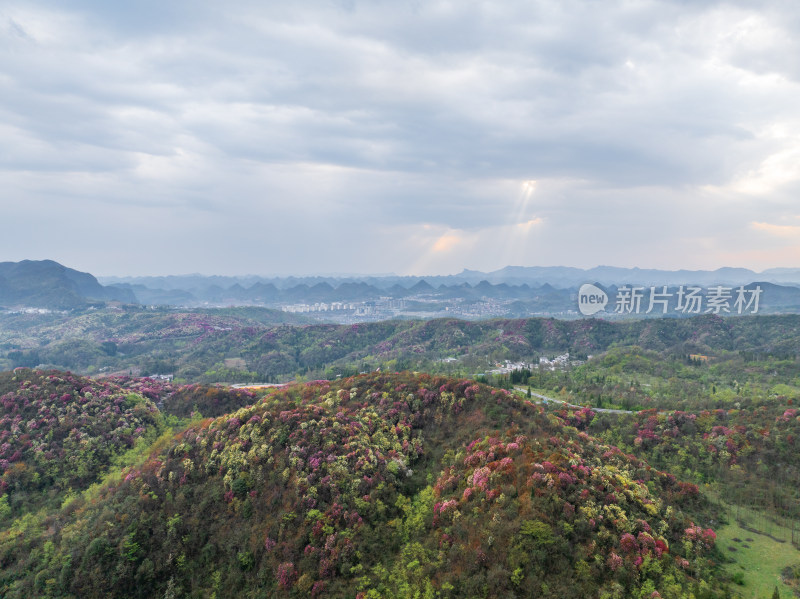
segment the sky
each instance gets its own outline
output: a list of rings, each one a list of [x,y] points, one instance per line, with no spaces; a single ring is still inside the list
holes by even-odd
[[[508,265],[613,266],[676,269],[799,267],[800,259],[800,4],[794,0],[737,1],[559,0],[429,0],[207,1],[3,0],[0,17],[0,261],[47,258],[97,275],[236,274],[270,275],[348,273],[450,274],[466,268],[489,271]]]

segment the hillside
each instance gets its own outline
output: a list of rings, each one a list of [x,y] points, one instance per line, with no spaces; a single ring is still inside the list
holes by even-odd
[[[150,458],[130,467],[105,486],[67,502],[62,509],[12,524],[0,536],[0,579],[5,597],[206,597],[388,597],[566,597],[570,596],[679,597],[692,592],[698,597],[723,597],[724,587],[714,566],[714,534],[708,526],[713,516],[697,489],[571,427],[532,404],[470,381],[406,374],[379,374],[290,386],[222,418],[199,421],[153,448]]]
[[[234,330],[260,330],[282,323],[300,324],[307,321],[300,316],[262,308],[238,308],[186,311],[174,309],[149,309],[139,306],[125,306],[75,312],[67,314],[0,313],[0,368],[31,367],[46,365],[88,374],[121,371],[172,372],[176,358],[193,344],[202,343],[219,332]]]
[[[82,490],[97,482],[104,471],[110,467],[115,457],[131,449],[140,441],[152,441],[162,427],[160,414],[153,403],[140,395],[126,390],[116,385],[75,376],[69,373],[22,370],[0,374],[0,521],[45,507],[58,507],[67,492]]]
[[[11,262],[0,262],[0,306],[13,307],[17,306],[61,310],[84,308],[92,304],[113,300],[130,303],[136,303],[135,295],[126,289],[102,286],[93,275],[68,268],[51,260],[35,261],[26,260],[17,263]]]
[[[0,367],[56,367],[92,374],[101,372],[168,373],[193,381],[215,382],[286,381],[301,376],[332,378],[380,368],[395,370],[407,368],[430,371],[444,368],[441,359],[456,358],[450,370],[471,375],[504,360],[534,360],[541,356],[568,352],[582,358],[618,346],[634,345],[667,354],[749,352],[795,355],[800,353],[800,315],[729,317],[706,315],[684,319],[669,318],[618,322],[589,319],[573,321],[540,318],[487,320],[478,322],[450,319],[419,321],[388,321],[350,325],[298,325],[298,316],[259,308],[194,311],[127,309],[101,310],[75,315],[0,315]]]

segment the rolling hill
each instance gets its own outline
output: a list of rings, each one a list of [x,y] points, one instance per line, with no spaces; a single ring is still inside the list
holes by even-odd
[[[471,381],[402,373],[366,375],[334,382],[318,381],[282,389],[220,418],[196,420],[152,444],[147,456],[55,508],[15,519],[0,532],[0,588],[4,597],[359,597],[628,597],[724,597],[726,590],[715,563],[714,533],[708,525],[714,514],[696,488],[570,426],[531,403]],[[44,375],[25,370],[16,373],[19,386]],[[79,398],[65,401],[81,412]],[[47,460],[32,469],[47,469]]]
[[[683,319],[668,318],[611,322],[595,319],[568,321],[542,318],[475,321],[448,319],[420,321],[388,321],[350,325],[302,324],[299,316],[260,308],[190,311],[161,309],[156,311],[130,306],[69,315],[0,314],[0,367],[39,366],[57,367],[92,374],[104,372],[173,373],[188,380],[210,382],[287,381],[298,375],[332,376],[382,367],[391,368],[433,369],[443,358],[456,358],[458,367],[472,374],[504,360],[535,359],[539,356],[568,352],[578,357],[601,352],[615,346],[634,345],[660,352],[683,353],[759,352],[795,355],[800,353],[800,315],[725,317],[707,315]]]

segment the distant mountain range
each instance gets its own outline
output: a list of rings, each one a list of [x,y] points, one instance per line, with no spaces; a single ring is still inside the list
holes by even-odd
[[[186,275],[158,277],[103,277],[99,280],[91,274],[77,271],[50,260],[0,263],[0,305],[6,308],[23,307],[57,309],[78,309],[113,301],[151,305],[170,305],[191,307],[250,305],[318,312],[320,317],[339,322],[444,316],[471,318],[575,314],[578,287],[587,281],[602,286],[612,299],[620,286],[629,285],[668,287],[672,292],[680,285],[696,285],[706,288],[716,285],[733,286],[759,284],[764,291],[761,307],[770,312],[800,312],[800,269],[772,269],[757,273],[748,269],[723,268],[712,271],[664,270],[601,266],[587,270],[567,267],[508,267],[492,272],[466,270],[456,275],[419,277],[409,276],[285,277],[281,278]],[[613,305],[607,308],[606,313],[613,313]]]
[[[423,281],[434,287],[469,284],[474,285],[484,281],[495,284],[540,286],[546,284],[562,289],[570,289],[587,282],[595,282],[605,285],[635,284],[644,285],[681,285],[746,284],[757,281],[800,286],[800,268],[776,268],[758,272],[747,269],[726,267],[714,270],[664,270],[600,266],[589,269],[566,267],[532,267],[508,266],[499,270],[487,272],[466,269],[455,275],[415,276],[384,275],[378,276],[317,276],[295,277],[225,276],[204,276],[199,274],[155,277],[100,277],[101,282],[107,285],[123,284],[155,290],[197,290],[218,288],[227,289],[237,285],[247,289],[258,283],[272,285],[277,289],[288,289],[301,285],[312,286],[325,283],[337,288],[346,283],[363,283],[384,291],[396,286],[408,289]]]
[[[317,282],[312,285],[302,282],[289,287],[280,287],[272,282],[256,282],[246,287],[238,282],[226,287],[215,284],[181,289],[151,288],[141,284],[122,283],[112,286],[132,292],[142,303],[161,305],[193,305],[205,302],[228,305],[244,302],[262,305],[326,302],[359,302],[377,300],[383,297],[400,298],[429,295],[442,299],[478,299],[487,297],[510,299],[531,299],[534,295],[553,294],[558,301],[569,300],[570,290],[555,288],[546,283],[532,287],[526,283],[520,285],[492,284],[484,280],[473,285],[466,282],[433,286],[425,280],[419,280],[407,287],[396,283],[388,287],[363,282],[345,281],[335,285],[328,281]]]
[[[19,262],[0,262],[0,305],[7,307],[21,306],[53,309],[57,310],[87,307],[97,302],[116,301],[131,303],[137,302],[135,295],[129,290],[121,287],[108,287],[101,285],[93,275],[68,268],[52,260],[34,261],[27,260]]]
[[[647,286],[652,285],[698,285],[705,286],[721,284],[738,285],[761,281],[777,284],[800,285],[800,268],[795,269],[779,268],[766,270],[759,273],[748,269],[725,267],[714,270],[669,270],[630,268],[607,266],[600,266],[589,269],[584,269],[565,267],[523,267],[509,266],[502,269],[488,273],[466,270],[457,276],[466,279],[485,279],[491,283],[504,282],[508,284],[535,283],[547,282],[555,287],[565,288],[578,286],[586,282],[598,282],[604,285],[634,284]]]
[[[508,267],[492,272],[465,270],[457,275],[416,277],[408,276],[286,277],[282,278],[205,276],[195,275],[156,277],[105,277],[102,282],[130,291],[144,304],[193,306],[250,304],[277,307],[340,303],[376,304],[371,313],[372,319],[399,317],[442,316],[453,315],[469,318],[499,316],[522,317],[534,315],[568,315],[575,312],[577,290],[584,283],[590,282],[603,286],[612,297],[622,285],[667,286],[673,293],[679,285],[695,285],[707,288],[717,285],[738,286],[759,283],[764,291],[761,309],[772,311],[800,311],[800,269],[773,269],[759,273],[747,269],[723,268],[712,271],[673,271],[602,266],[586,270],[566,267]],[[387,299],[407,301],[401,309],[382,309]],[[328,308],[315,308],[325,319],[349,322],[347,318],[322,312]],[[500,301],[502,306],[476,306],[477,302]],[[613,312],[613,305],[606,311]]]

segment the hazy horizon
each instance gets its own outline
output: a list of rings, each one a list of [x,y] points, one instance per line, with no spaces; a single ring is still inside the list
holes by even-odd
[[[279,278],[311,278],[316,277],[325,278],[412,277],[441,277],[456,276],[466,273],[476,272],[490,274],[512,268],[574,269],[588,271],[605,268],[647,271],[677,272],[681,271],[694,272],[715,272],[721,270],[749,270],[757,275],[764,274],[777,274],[783,271],[800,271],[800,267],[787,267],[767,268],[760,270],[744,269],[743,267],[725,266],[713,269],[662,269],[642,267],[623,267],[606,264],[600,264],[586,268],[561,264],[559,265],[507,265],[501,268],[492,270],[483,270],[464,268],[455,272],[411,273],[370,272],[362,273],[330,272],[316,272],[277,274],[268,273],[264,274],[252,272],[247,273],[233,274],[219,272],[207,273],[200,272],[170,273],[162,275],[129,275],[116,273],[112,274],[102,274],[90,273],[100,278],[118,278],[122,279],[131,278],[189,277],[196,276],[202,277]]]
[[[280,273],[238,272],[168,272],[161,274],[144,273],[140,274],[130,274],[122,272],[97,272],[79,268],[73,265],[51,257],[41,258],[41,260],[50,260],[72,269],[88,273],[100,279],[138,279],[172,277],[197,277],[264,278],[308,278],[319,277],[323,278],[394,277],[441,277],[456,276],[471,272],[490,274],[510,269],[528,269],[532,268],[555,269],[573,269],[587,271],[598,269],[614,269],[673,272],[715,272],[721,270],[748,270],[757,275],[764,274],[779,274],[783,271],[800,271],[800,267],[770,267],[759,270],[730,265],[721,266],[716,268],[662,268],[634,266],[623,266],[611,264],[597,264],[587,267],[559,264],[548,265],[536,264],[525,265],[519,264],[509,264],[496,269],[484,270],[465,267],[457,271],[420,273],[316,271]],[[24,258],[23,260],[40,260],[31,258]]]

